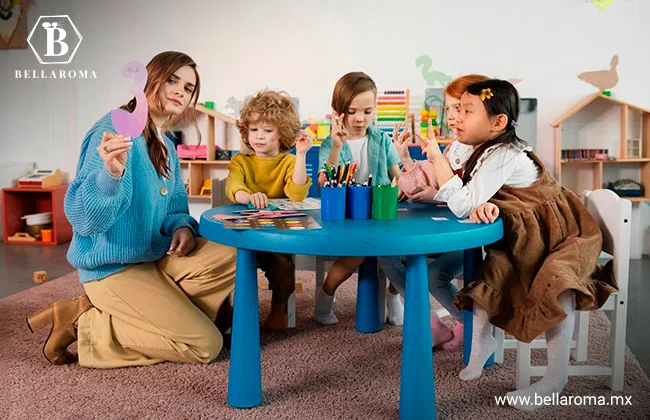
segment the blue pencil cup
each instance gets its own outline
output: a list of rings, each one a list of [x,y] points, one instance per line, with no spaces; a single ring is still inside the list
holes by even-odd
[[[346,194],[347,188],[341,187],[325,187],[320,189],[321,195],[321,220],[345,220],[346,204]]]
[[[372,186],[348,186],[346,209],[347,218],[354,219],[370,219],[372,216]]]

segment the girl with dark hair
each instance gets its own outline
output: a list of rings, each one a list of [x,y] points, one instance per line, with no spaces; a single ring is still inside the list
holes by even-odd
[[[491,324],[503,329],[517,339],[528,343],[545,331],[548,350],[548,367],[544,378],[527,388],[508,394],[512,396],[529,396],[529,403],[525,405],[525,399],[517,399],[516,407],[527,411],[538,408],[536,396],[546,397],[562,391],[568,380],[568,363],[576,310],[592,310],[600,308],[611,293],[617,291],[610,264],[604,270],[596,264],[602,248],[602,234],[578,196],[559,185],[532,151],[516,134],[517,120],[519,113],[519,97],[515,88],[507,81],[487,80],[470,85],[461,97],[460,112],[456,119],[456,130],[459,141],[475,148],[466,165],[462,178],[454,174],[447,160],[442,155],[434,138],[428,139],[418,136],[428,159],[433,162],[440,189],[435,199],[447,202],[451,211],[459,218],[469,217],[477,223],[492,223],[500,214],[503,220],[504,238],[486,248],[487,255],[474,281],[458,292],[454,304],[459,309],[473,310],[472,350],[468,366],[459,373],[462,380],[472,380],[480,377],[484,364],[496,348],[496,341],[491,333]]]

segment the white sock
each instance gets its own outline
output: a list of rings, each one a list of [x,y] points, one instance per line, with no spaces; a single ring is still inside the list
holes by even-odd
[[[404,307],[399,294],[393,294],[387,290],[387,303],[389,316],[389,320],[388,322],[390,325],[399,326],[403,325],[404,319]]]
[[[334,296],[330,296],[326,294],[322,287],[317,289],[316,295],[315,310],[315,319],[318,323],[328,325],[334,324],[338,323],[338,320],[332,309],[334,300]]]
[[[547,350],[547,366],[546,373],[542,379],[526,388],[507,393],[506,397],[511,397],[510,405],[521,410],[532,411],[543,406],[535,404],[536,400],[540,402],[556,393],[561,393],[568,381],[568,371],[570,350],[575,321],[575,313],[574,292],[569,290],[562,293],[559,298],[567,317],[559,324],[546,332]]]
[[[460,379],[466,381],[477,379],[481,376],[484,366],[490,356],[495,352],[497,345],[496,339],[492,336],[492,329],[487,312],[474,301],[473,318],[473,325],[471,351],[470,359],[468,364],[459,374]]]

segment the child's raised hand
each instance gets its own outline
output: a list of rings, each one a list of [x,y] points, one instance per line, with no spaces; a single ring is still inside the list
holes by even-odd
[[[301,130],[295,144],[296,150],[296,155],[300,154],[304,155],[311,148],[313,139],[311,135],[307,132],[305,130]]]
[[[492,223],[498,218],[499,214],[499,208],[495,205],[489,202],[481,205],[474,210],[470,215],[470,219],[475,223],[485,223],[487,224]]]
[[[322,187],[325,183],[327,179],[327,177],[324,170],[319,171],[318,182],[319,187]]]
[[[250,194],[250,201],[256,209],[263,209],[267,207],[268,207],[268,197],[263,193],[252,193],[254,194]]]
[[[424,138],[420,133],[416,132],[415,134],[422,148],[422,152],[430,159],[437,155],[442,153],[434,133],[433,127],[429,119],[427,130],[427,138]]]
[[[399,131],[403,125],[403,123],[396,123],[394,127],[393,134],[393,141],[395,145],[401,160],[403,160],[406,158],[410,158],[410,154],[408,148],[412,138],[412,133],[411,133],[405,129],[401,134]]]
[[[343,144],[347,141],[348,134],[343,125],[344,121],[345,114],[343,113],[339,116],[337,112],[334,110],[331,119],[331,136],[334,147],[338,148],[342,148]]]

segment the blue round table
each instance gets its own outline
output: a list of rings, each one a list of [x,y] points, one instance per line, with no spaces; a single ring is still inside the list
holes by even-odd
[[[399,414],[401,419],[436,419],[432,346],[430,332],[430,313],[427,268],[427,255],[465,249],[464,280],[466,284],[472,281],[482,258],[482,246],[495,242],[503,237],[503,227],[501,219],[490,225],[462,223],[446,208],[430,204],[401,203],[397,221],[360,220],[322,221],[318,210],[304,212],[316,220],[323,229],[309,230],[240,230],[228,229],[210,217],[217,214],[231,214],[246,207],[236,204],[214,208],[202,213],[199,229],[200,234],[211,241],[238,248],[230,367],[228,387],[228,404],[240,408],[249,408],[262,404],[261,365],[256,251],[319,256],[407,256],[406,295],[404,299],[405,312],[404,316]],[[356,329],[362,332],[377,332],[382,326],[379,308],[376,263],[375,258],[368,258],[359,270],[356,316]],[[464,361],[468,362],[472,335],[471,313],[465,310]],[[433,220],[432,217],[444,217],[448,220]]]

